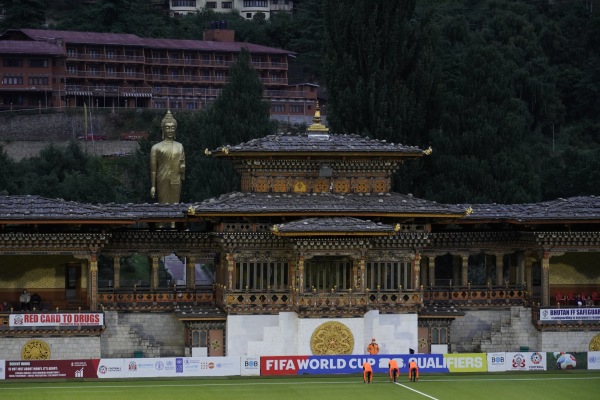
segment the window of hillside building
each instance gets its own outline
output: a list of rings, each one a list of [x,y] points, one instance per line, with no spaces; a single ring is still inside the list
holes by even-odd
[[[411,278],[411,266],[410,262],[368,262],[366,266],[366,281],[367,287],[371,290],[377,290],[379,286],[379,290],[399,290],[400,286],[404,289],[412,289]]]
[[[222,55],[216,55],[215,58],[215,64],[221,65],[224,64],[224,56]]]
[[[305,262],[304,273],[305,291],[320,290],[344,290],[351,289],[352,261],[346,258],[324,257],[316,257]]]
[[[89,49],[88,51],[88,55],[89,57],[94,59],[99,58],[100,54],[99,50],[95,49]]]
[[[108,75],[112,75],[110,76],[116,75],[116,72],[115,67],[111,66],[107,66],[106,69],[107,76]]]
[[[70,58],[76,57],[77,55],[77,51],[74,49],[68,49],[67,52],[67,56]]]
[[[251,58],[251,62],[254,64],[259,64],[261,61],[261,57],[257,55],[252,55]]]
[[[172,7],[196,7],[196,0],[172,0]]]
[[[29,67],[32,68],[48,68],[49,64],[47,59],[30,59],[29,62]]]
[[[224,9],[230,9],[234,8],[232,6],[232,2],[230,1],[225,1],[221,3],[221,7]]]
[[[221,81],[225,79],[225,75],[224,75],[223,71],[215,71],[215,80]]]
[[[193,102],[186,102],[186,109],[189,110],[194,110],[195,108],[195,103]]]
[[[180,57],[179,53],[169,53],[169,59],[173,62],[178,62],[180,58]]]
[[[68,65],[66,68],[68,73],[72,75],[76,74],[77,72],[76,66],[72,65]]]
[[[136,52],[132,50],[128,50],[124,52],[127,59],[132,60],[135,58],[136,54]]]
[[[106,56],[108,59],[112,59],[115,58],[116,54],[115,56],[115,51],[113,50],[106,50]]]
[[[4,76],[3,79],[2,83],[5,85],[22,85],[23,83],[23,77],[15,76]]]
[[[445,327],[431,327],[431,344],[447,344],[448,342],[448,329]]]
[[[169,75],[171,78],[172,79],[177,79],[178,77],[178,70],[174,68],[170,68],[172,69],[169,69]]]
[[[272,56],[271,61],[273,65],[274,66],[278,66],[282,64],[282,59],[279,57],[273,57]]]
[[[302,105],[290,105],[289,107],[290,113],[304,113],[304,106]]]
[[[288,287],[288,262],[236,262],[235,281],[235,288],[239,290],[282,290]]]
[[[92,75],[99,75],[100,71],[100,67],[97,65],[92,65],[88,66],[88,72]]]
[[[10,68],[19,68],[23,67],[23,61],[22,59],[10,58],[6,58],[4,59],[3,60],[3,67]]]
[[[268,0],[244,0],[244,7],[268,7]]]
[[[166,109],[167,107],[167,102],[165,101],[156,101],[155,99],[154,104],[154,108],[157,109]]]
[[[128,76],[133,76],[135,75],[135,71],[134,67],[128,66],[126,67],[125,68],[125,75]]]
[[[246,18],[248,19],[252,19],[252,13],[246,13]]]
[[[49,83],[49,78],[47,77],[29,77],[28,82],[29,85],[34,86],[38,85],[43,86],[47,86]]]
[[[187,53],[185,53],[184,56],[184,63],[187,64],[191,64],[193,57],[191,54]]]
[[[209,1],[211,2],[206,2],[206,7],[204,8],[211,9],[216,9],[217,7],[217,3],[213,1]]]
[[[285,111],[285,105],[281,104],[272,104],[271,107],[271,111],[275,113],[284,113]]]

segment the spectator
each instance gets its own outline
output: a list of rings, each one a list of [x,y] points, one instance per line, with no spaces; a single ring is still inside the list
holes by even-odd
[[[19,298],[19,300],[21,307],[21,311],[30,311],[31,309],[31,296],[28,292],[27,289],[23,289],[23,290]]]
[[[591,307],[595,306],[594,305],[594,302],[590,296],[587,296],[586,301],[586,306]]]
[[[35,293],[31,296],[31,308],[32,306],[34,310],[40,310],[41,308],[41,297],[39,294]]]
[[[372,338],[372,342],[368,345],[367,350],[371,355],[375,355],[379,353],[379,346],[376,342],[376,338]]]

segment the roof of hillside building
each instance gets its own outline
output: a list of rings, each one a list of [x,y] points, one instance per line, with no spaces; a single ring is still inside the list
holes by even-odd
[[[58,45],[46,42],[18,41],[7,40],[5,41],[0,40],[0,54],[34,54],[57,55],[65,55],[65,49]]]
[[[439,204],[435,202],[416,198],[412,196],[395,193],[374,194],[364,193],[315,193],[311,194],[289,193],[251,193],[233,192],[192,205],[189,212],[192,216],[240,216],[244,215],[263,216],[330,216],[363,217],[374,216],[397,217],[461,217],[465,215],[466,210],[457,206]]]
[[[397,230],[394,226],[372,221],[349,217],[335,217],[331,218],[310,218],[274,225],[272,231],[275,235],[282,236],[308,236],[328,234],[353,236],[358,235],[362,236],[369,235],[379,236],[396,234]]]
[[[18,42],[14,38],[18,32],[35,41],[53,42],[61,40],[67,43],[80,44],[115,45],[151,48],[206,51],[239,52],[243,49],[247,49],[251,53],[262,53],[288,55],[292,55],[296,53],[290,51],[244,42],[227,42],[196,40],[165,39],[143,38],[133,34],[90,32],[55,30],[27,29],[13,29],[5,32],[2,36],[10,41]]]

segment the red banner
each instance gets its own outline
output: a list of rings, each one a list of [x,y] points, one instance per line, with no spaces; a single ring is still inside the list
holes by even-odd
[[[97,371],[99,360],[95,359],[91,360],[41,360],[19,361],[6,361],[6,366],[5,379],[28,379],[51,378],[97,378]]]
[[[60,326],[104,326],[104,313],[17,313],[9,315],[9,326],[14,327],[29,327]]]

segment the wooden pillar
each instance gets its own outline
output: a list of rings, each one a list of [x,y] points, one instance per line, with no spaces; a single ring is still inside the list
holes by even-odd
[[[427,275],[429,270],[428,265],[429,261],[429,257],[422,257],[421,259],[420,272],[420,283],[425,289],[428,283]]]
[[[159,257],[153,254],[152,259],[152,263],[151,268],[152,266],[151,277],[151,288],[155,290],[158,286],[158,273],[159,261]]]
[[[420,266],[421,256],[419,252],[417,251],[414,256],[412,260],[412,276],[413,280],[412,285],[414,286],[410,289],[418,290],[420,285]]]
[[[234,256],[231,252],[226,254],[227,266],[227,281],[226,285],[228,290],[233,290],[233,276],[235,268],[235,263]]]
[[[428,261],[429,281],[429,286],[432,288],[436,287],[435,286],[435,256],[432,256],[428,257]]]
[[[302,254],[298,259],[297,270],[297,289],[299,293],[304,293],[304,270],[305,258]]]
[[[549,306],[550,302],[549,287],[549,276],[551,252],[544,252],[542,259],[542,269],[541,271],[542,275],[541,290],[542,306]]]
[[[360,280],[358,290],[363,292],[366,288],[365,275],[365,258],[363,254],[358,262],[359,264],[359,278]]]
[[[114,256],[113,257],[113,288],[115,289],[119,289],[120,287],[120,271],[121,267],[120,260],[121,256],[120,255],[116,255]]]
[[[98,307],[98,267],[97,256],[94,252],[90,257],[89,268],[89,282],[90,304],[90,311],[96,311]]]
[[[467,254],[462,254],[460,255],[461,259],[461,285],[463,286],[467,286],[469,282],[468,281],[468,268],[469,264],[468,263],[469,259],[469,255]]]
[[[525,257],[524,264],[525,282],[526,290],[530,293],[532,292],[533,272],[533,263],[534,261],[532,257],[528,256],[529,257]]]
[[[196,259],[198,259],[194,256],[187,256],[186,259],[186,288],[189,289],[194,289],[195,287],[195,274],[196,268],[195,270]]]
[[[496,276],[496,284],[500,286],[504,284],[503,269],[503,253],[494,253],[495,258]]]

